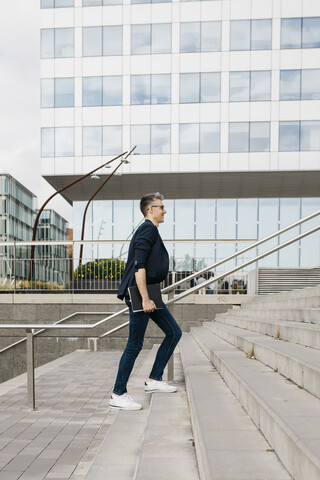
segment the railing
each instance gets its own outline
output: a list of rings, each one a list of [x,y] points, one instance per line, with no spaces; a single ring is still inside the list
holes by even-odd
[[[27,333],[27,368],[28,390],[28,405],[31,410],[35,410],[35,395],[34,372],[34,329],[53,329],[57,328],[62,329],[92,329],[128,311],[127,307],[91,325],[76,324],[72,325],[38,324],[2,324],[0,328],[11,329],[25,329]],[[170,305],[208,285],[214,281],[216,282],[222,278],[244,268],[273,253],[294,243],[307,236],[320,230],[320,224],[299,235],[239,265],[230,269],[222,275],[217,276],[191,288],[174,297],[174,289],[187,279],[181,280],[163,290],[163,293],[169,292],[169,299],[165,304]],[[319,215],[320,215],[320,210],[311,215],[255,243],[239,252],[230,256],[225,259],[226,262],[238,255],[242,255],[243,253],[264,243],[275,237]],[[216,262],[216,263],[189,276],[188,281],[215,267],[224,262]],[[99,338],[103,338],[129,325],[128,321],[99,336]],[[173,362],[171,358],[168,367],[168,373],[169,379],[173,377]]]

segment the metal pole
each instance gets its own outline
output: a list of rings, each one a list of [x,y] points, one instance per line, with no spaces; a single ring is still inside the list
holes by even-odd
[[[26,329],[27,343],[27,379],[28,401],[28,407],[31,411],[35,411],[35,392],[34,369],[34,329]]]
[[[173,381],[174,377],[174,353],[173,353],[168,362],[167,367],[167,377],[168,381]],[[174,290],[171,290],[168,294],[168,298],[169,300],[174,298]],[[168,306],[170,312],[173,314],[174,308],[174,304],[170,304],[169,308]]]

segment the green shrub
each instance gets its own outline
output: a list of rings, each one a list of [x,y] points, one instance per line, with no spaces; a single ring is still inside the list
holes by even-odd
[[[123,274],[125,266],[125,261],[118,259],[97,259],[78,266],[74,273],[74,279],[101,279],[116,280],[120,280]]]

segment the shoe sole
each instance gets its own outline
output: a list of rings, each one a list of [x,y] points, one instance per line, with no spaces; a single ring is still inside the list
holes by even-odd
[[[119,410],[136,411],[141,410],[142,408],[142,406],[137,408],[138,407],[123,407],[119,406],[109,405],[110,408]]]
[[[177,391],[178,390],[168,391],[163,390],[157,389],[159,390],[155,389],[153,390],[145,390],[145,393],[176,393]]]

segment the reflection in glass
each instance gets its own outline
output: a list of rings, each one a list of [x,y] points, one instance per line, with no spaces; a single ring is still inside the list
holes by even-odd
[[[201,87],[200,102],[220,102],[221,94],[220,96],[221,90],[221,73],[201,73]]]
[[[152,33],[151,38],[152,50],[151,48],[153,54],[162,53],[171,53],[171,24],[152,24]]]
[[[259,219],[258,231],[259,239],[264,238],[273,233],[279,230],[279,199],[273,199],[259,199]],[[259,266],[278,266],[278,252],[273,253],[275,254],[270,255],[259,261]],[[263,244],[259,247],[258,252],[260,254],[270,249],[278,244],[278,240],[277,238]]]
[[[314,99],[320,99],[320,69],[313,69],[311,70],[301,70],[301,99],[305,100]]]
[[[200,153],[216,153],[220,151],[220,123],[200,123]]]
[[[98,106],[102,105],[102,77],[83,77],[83,106]]]
[[[217,239],[236,239],[236,199],[217,199]]]
[[[187,22],[180,24],[180,52],[200,52],[200,22]]]
[[[142,154],[150,154],[150,124],[148,125],[131,125],[131,145],[133,146],[135,145],[139,145],[139,153]]]
[[[151,125],[151,154],[165,154],[170,153],[171,148],[171,139],[170,124],[160,124],[158,125]]]
[[[74,127],[59,127],[55,129],[55,156],[74,156]]]
[[[83,156],[99,155],[103,154],[102,153],[102,127],[98,126],[93,127],[83,127],[82,131],[83,135]]]
[[[214,22],[201,22],[201,51],[203,52],[208,51],[206,52],[213,51],[221,51],[221,21],[216,21]]]
[[[54,106],[54,79],[42,79],[41,82],[41,108],[53,108]]]
[[[229,123],[229,152],[249,152],[249,122],[238,122],[236,123]]]
[[[137,104],[141,105],[146,104],[150,104],[150,75],[131,75],[131,104]]]
[[[54,155],[54,128],[42,128],[41,131],[41,156],[44,157],[53,157]]]
[[[200,99],[200,77],[199,73],[185,73],[180,75],[180,103],[198,103]]]
[[[74,57],[74,28],[55,28],[55,57],[59,58]]]
[[[103,106],[109,106],[122,105],[122,76],[104,76],[103,79]]]
[[[121,0],[103,0],[103,4],[104,6],[113,5],[122,5],[123,1]]]
[[[195,215],[196,221],[196,234],[195,238],[200,239],[206,239],[215,238],[215,208],[216,200],[212,199],[196,199],[196,211]]]
[[[113,203],[113,210],[114,208],[113,215],[114,227],[113,229],[114,233],[113,238],[119,240],[125,239],[129,236],[132,231],[133,227],[132,226],[132,222],[123,220],[128,217],[128,212],[132,213],[132,200],[124,200],[116,201],[116,199]],[[133,215],[131,213],[130,217]]]
[[[83,27],[82,31],[83,33],[83,56],[102,56],[102,27]]]
[[[103,56],[116,55],[122,55],[122,26],[103,26]]]
[[[122,126],[103,126],[103,155],[116,155],[121,153],[122,149]]]
[[[250,122],[250,152],[262,152],[270,150],[270,122]]]
[[[102,4],[102,0],[82,0],[82,5],[85,6],[101,6]]]
[[[146,25],[131,25],[131,54],[147,54],[151,53],[151,25],[150,24]]]
[[[281,18],[281,49],[301,48],[301,18]]]
[[[68,7],[73,7],[74,5],[74,0],[55,0],[55,8]]]
[[[250,101],[263,101],[270,100],[271,96],[271,71],[252,71],[251,74],[250,97]]]
[[[195,226],[194,224],[195,220],[194,216],[195,212],[194,204],[196,200],[185,199],[180,200],[175,200],[175,239],[190,239],[194,238],[194,234]]]
[[[302,18],[302,48],[320,48],[320,17],[313,18]]]
[[[180,124],[180,153],[199,153],[199,124]]]
[[[251,50],[267,50],[272,48],[272,19],[260,19],[258,20],[252,20],[251,29]]]
[[[41,0],[41,7],[42,9],[49,8],[54,8],[54,0]]]
[[[280,100],[300,100],[300,70],[280,70]]]
[[[242,72],[230,72],[229,77],[229,101],[237,101],[239,102],[244,101],[249,101],[249,96],[250,74],[247,70]]]
[[[300,144],[299,137],[300,137],[299,132],[299,121],[291,121],[287,122],[279,122],[279,151],[299,151],[299,142]]]
[[[301,121],[300,142],[300,151],[320,151],[320,121]]]
[[[257,199],[238,199],[238,214],[237,237],[239,239],[257,239],[257,225],[258,207],[258,203]]]
[[[250,50],[250,20],[234,20],[230,22],[230,30],[231,28],[230,37],[230,50]]]
[[[41,58],[54,58],[54,29],[50,28],[48,29],[41,29]]]
[[[55,107],[74,107],[74,78],[55,78]]]
[[[155,74],[151,76],[151,104],[166,104],[171,102],[171,74]]]

